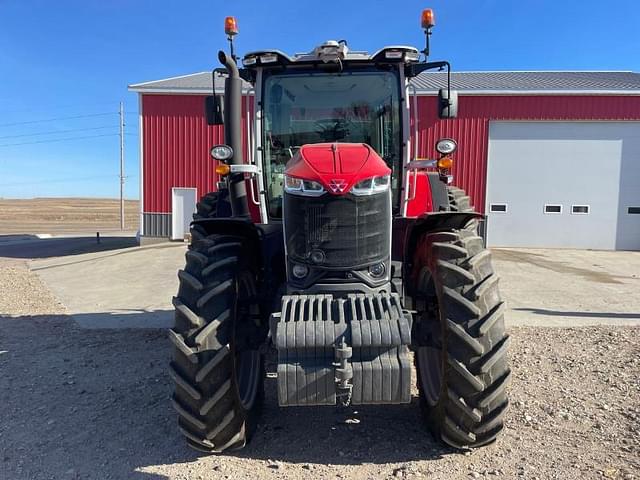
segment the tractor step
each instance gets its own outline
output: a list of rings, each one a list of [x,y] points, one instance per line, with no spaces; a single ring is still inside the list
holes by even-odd
[[[280,312],[271,316],[271,334],[278,352],[278,397],[280,406],[383,404],[410,403],[411,363],[409,357],[409,346],[411,342],[411,314],[403,310],[398,294],[350,294],[346,297],[336,298],[329,294],[283,296]]]

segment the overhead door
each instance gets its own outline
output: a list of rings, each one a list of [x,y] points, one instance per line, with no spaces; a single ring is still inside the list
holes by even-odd
[[[640,122],[491,122],[489,140],[487,189],[487,242],[489,246],[549,247],[640,250],[640,214],[634,214],[634,206],[640,206]]]

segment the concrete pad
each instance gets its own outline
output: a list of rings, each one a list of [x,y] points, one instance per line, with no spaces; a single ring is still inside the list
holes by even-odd
[[[640,252],[574,250],[556,249],[492,249],[495,267],[501,278],[500,288],[508,308],[505,316],[508,325],[549,326],[560,327],[604,325],[640,325]]]
[[[493,249],[493,255],[496,269],[501,278],[501,291],[507,303],[506,321],[509,326],[534,326],[567,327],[601,325],[640,325],[640,252],[620,252],[577,250],[527,249]],[[170,301],[178,289],[177,270],[184,266],[185,244],[166,242],[155,246],[127,248],[32,261],[30,266],[65,305],[78,324],[86,328],[167,328],[173,324],[173,308]]]
[[[70,314],[81,327],[88,328],[167,328],[173,325],[173,307],[170,301],[178,289],[177,270],[184,265],[185,243],[166,243],[158,246],[126,248],[115,251],[91,253],[31,261],[30,268],[38,274],[56,296],[67,308]]]

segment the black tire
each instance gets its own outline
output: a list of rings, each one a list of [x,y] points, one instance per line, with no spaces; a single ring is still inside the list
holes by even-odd
[[[414,308],[418,311],[414,340],[416,344],[415,358],[421,406],[427,426],[436,438],[455,448],[462,449],[477,447],[493,442],[503,428],[504,415],[508,405],[506,387],[511,375],[506,355],[509,342],[503,318],[504,303],[501,299],[489,251],[483,247],[482,239],[469,230],[426,234],[419,242],[414,260],[413,281]]]
[[[193,220],[198,220],[210,218],[219,218],[231,216],[231,209],[228,197],[228,190],[223,190],[216,192],[210,192],[202,196],[196,206],[196,211],[193,215]],[[191,231],[192,242],[199,241],[207,236],[207,232],[203,227],[196,224],[192,226]]]
[[[474,208],[471,204],[471,200],[464,190],[457,187],[449,186],[451,187],[447,187],[448,193],[449,205],[450,211],[465,212],[473,212]]]
[[[231,211],[228,196],[228,191],[224,190],[217,192],[210,192],[202,196],[196,207],[196,211],[193,215],[193,220],[221,217],[227,217],[231,215]]]
[[[450,211],[463,213],[476,211],[474,207],[471,203],[471,199],[462,188],[450,186],[447,187],[449,204]],[[479,221],[476,219],[469,221],[465,226],[466,229],[477,234],[479,226]]]
[[[178,415],[178,426],[191,447],[207,452],[219,452],[243,447],[249,440],[257,424],[263,402],[264,361],[259,349],[266,336],[266,322],[262,322],[257,298],[256,275],[242,259],[249,257],[240,237],[222,235],[209,235],[191,245],[186,255],[186,267],[179,272],[179,292],[174,299],[175,313],[175,327],[168,333],[175,347],[173,360],[170,366],[170,374],[175,383],[175,393],[172,400]]]

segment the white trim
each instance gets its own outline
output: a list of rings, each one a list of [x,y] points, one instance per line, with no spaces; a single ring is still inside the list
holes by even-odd
[[[400,212],[403,218],[407,216],[409,200],[410,176],[407,167],[413,156],[418,154],[417,149],[414,155],[415,144],[411,144],[411,104],[409,90],[409,86],[413,84],[405,77],[403,68],[399,68],[400,94],[399,102],[402,107],[401,115],[402,139],[401,166],[399,173],[401,182],[401,191],[399,192],[400,202]],[[414,142],[418,139],[414,139]]]
[[[179,79],[199,75],[210,73],[210,72],[205,71],[182,75],[149,81],[141,82],[134,84],[129,85],[129,89],[137,88],[146,85],[153,84],[159,82]]]
[[[143,108],[142,95],[138,93],[138,106],[139,112],[138,116],[139,126],[139,133],[138,131],[139,139],[139,196],[140,200],[139,207],[139,226],[140,236],[144,236],[144,214],[143,210],[144,200],[144,151],[143,144],[144,146],[143,127]]]
[[[254,94],[253,115],[253,146],[252,159],[254,164],[258,166],[259,170],[256,185],[257,189],[261,222],[265,224],[269,223],[268,200],[269,195],[268,190],[268,185],[265,185],[265,176],[266,168],[264,150],[262,146],[263,124],[263,119],[264,113],[262,103],[262,68],[258,68],[256,74],[256,78]],[[283,199],[283,210],[284,208],[284,197]],[[270,169],[268,174],[271,175]]]
[[[483,90],[461,89],[451,88],[457,91],[459,96],[636,96],[640,95],[640,89],[619,90]],[[425,96],[437,96],[438,90],[430,89],[422,89],[418,88],[418,95]]]
[[[559,73],[638,73],[632,70],[479,70],[481,71],[475,70],[468,71],[469,70],[457,71],[455,73],[465,73],[482,74],[498,74],[521,73],[552,73],[550,74]]]
[[[563,205],[561,204],[554,203],[550,203],[548,204],[544,204],[543,212],[544,214],[555,215],[559,215],[563,213]],[[556,212],[554,211],[547,211],[547,207],[560,207],[560,210]]]
[[[484,90],[456,89],[459,96],[578,96],[582,95],[591,96],[640,96],[640,87],[639,89],[619,90]],[[132,85],[127,88],[130,91],[147,94],[179,94],[210,95],[212,92],[211,88],[184,88],[152,87],[136,88]],[[439,90],[429,88],[427,89],[416,86],[418,96],[436,96]],[[220,94],[224,93],[223,89],[216,89],[215,93]],[[243,94],[247,95],[249,90],[243,88]]]

